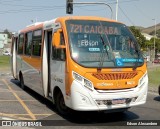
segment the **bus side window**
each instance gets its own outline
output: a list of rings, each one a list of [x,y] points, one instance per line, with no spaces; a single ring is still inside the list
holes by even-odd
[[[64,48],[55,48],[53,45],[52,50],[52,60],[54,60],[65,61],[66,57],[66,52]]]
[[[42,31],[40,28],[39,30],[35,30],[33,33],[32,43],[33,47],[32,45],[33,48],[32,49],[32,55],[35,56],[41,56],[41,52],[42,38]]]
[[[24,34],[20,34],[19,36],[18,47],[18,54],[23,54],[23,50],[24,38]]]
[[[30,32],[26,33],[25,37],[26,35],[25,42],[25,55],[31,55],[31,51],[32,37],[32,32]]]

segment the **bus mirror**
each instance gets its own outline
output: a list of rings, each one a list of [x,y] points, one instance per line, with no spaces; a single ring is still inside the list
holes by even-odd
[[[57,48],[65,48],[64,42],[64,38],[62,34],[63,34],[62,31],[62,29],[58,29],[53,35],[52,39],[53,39],[52,45],[56,47]]]

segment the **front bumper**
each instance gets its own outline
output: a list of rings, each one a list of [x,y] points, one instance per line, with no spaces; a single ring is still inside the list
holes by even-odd
[[[82,85],[78,82],[74,80],[71,87],[71,96],[69,100],[70,101],[68,105],[67,103],[67,106],[75,110],[82,111],[98,111],[107,110],[124,108],[128,108],[134,106],[143,104],[146,102],[148,86],[148,76],[147,78],[141,86],[138,86],[135,88],[123,90],[111,90],[105,91],[101,90],[101,91],[96,90],[92,91],[89,89],[88,89]],[[113,100],[123,100],[121,99],[126,100],[131,100],[129,101],[124,103],[112,104],[114,103],[110,104],[107,102],[113,102]]]

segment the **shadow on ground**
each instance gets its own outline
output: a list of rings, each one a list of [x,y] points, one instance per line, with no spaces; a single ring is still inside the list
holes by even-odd
[[[37,93],[31,89],[25,86],[25,90],[24,91],[26,92],[35,99],[41,103],[44,104],[50,109],[55,112],[56,111],[55,107],[52,103],[52,102],[46,99],[42,96]],[[18,80],[12,79],[9,81],[13,83],[17,86],[20,87],[20,82]]]
[[[62,115],[58,114],[56,110],[55,105],[52,104],[52,102],[46,99],[32,90],[28,88],[26,88],[25,91],[26,92],[41,103],[44,104],[50,109],[57,114],[55,116],[55,114],[50,116],[43,119],[43,121],[46,121],[51,122],[52,125],[62,126],[63,125],[71,125],[69,126],[78,125],[92,125],[92,126],[96,125],[100,126],[107,125],[119,125],[122,123],[126,123],[126,121],[130,121],[136,119],[140,118],[139,117],[138,115],[132,112],[128,111],[123,112],[109,113],[93,111],[89,112],[75,111],[71,110],[69,114],[64,116],[65,115]],[[16,86],[20,87],[20,85],[19,81],[12,79],[10,81],[15,84],[16,84]]]
[[[155,101],[159,101],[160,103],[160,96],[158,96],[154,98]]]

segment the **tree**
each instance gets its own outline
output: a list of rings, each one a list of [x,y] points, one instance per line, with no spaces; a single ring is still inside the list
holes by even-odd
[[[8,31],[10,30],[6,29],[4,31],[5,34],[8,34],[8,38],[11,38],[12,37],[12,33]]]
[[[145,45],[146,43],[146,48],[153,48],[153,42],[150,40],[146,40]]]
[[[135,37],[138,43],[142,49],[146,49],[146,39],[141,33],[139,29],[135,29],[137,28],[134,26],[133,26],[129,27],[129,28]]]
[[[158,55],[156,54],[160,52],[160,39],[156,38],[155,41],[155,55]],[[154,38],[151,38],[150,42],[154,48]]]

